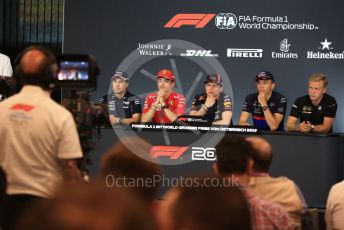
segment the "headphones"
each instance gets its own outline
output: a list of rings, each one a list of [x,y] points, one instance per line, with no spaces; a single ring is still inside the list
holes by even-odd
[[[19,53],[15,59],[14,63],[15,67],[14,75],[19,81],[23,85],[37,85],[41,87],[46,90],[51,88],[50,86],[53,80],[57,78],[57,63],[55,55],[49,50],[41,46],[30,46]],[[41,68],[37,69],[37,72],[33,73],[27,73],[23,71],[21,62],[24,55],[33,50],[38,51],[45,55],[46,59]]]

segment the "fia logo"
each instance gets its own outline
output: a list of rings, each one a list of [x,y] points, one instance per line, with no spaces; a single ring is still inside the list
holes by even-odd
[[[215,18],[215,25],[220,29],[232,29],[236,27],[238,21],[236,16],[234,14],[230,13],[219,13]]]

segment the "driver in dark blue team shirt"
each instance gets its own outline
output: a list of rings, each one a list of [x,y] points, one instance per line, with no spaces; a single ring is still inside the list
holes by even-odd
[[[229,95],[223,93],[223,85],[221,76],[218,74],[212,74],[208,75],[204,83],[205,88],[205,92],[201,94],[196,95],[192,103],[192,107],[189,115],[197,116],[201,116],[203,117],[214,125],[226,125],[226,126],[230,125],[232,116],[232,101]]]
[[[271,72],[266,71],[262,71],[257,74],[255,80],[257,84],[257,88],[258,92],[250,95],[246,96],[241,115],[239,121],[239,125],[249,125],[248,120],[251,113],[253,120],[253,125],[260,130],[283,131],[284,129],[284,119],[286,111],[287,105],[287,98],[281,94],[274,91],[275,86],[274,77]]]
[[[124,72],[117,71],[111,80],[113,92],[108,95],[104,95],[100,100],[100,104],[107,104],[109,115],[109,120],[112,125],[117,124],[127,125],[133,122],[140,122],[141,116],[141,103],[140,98],[134,95],[127,90],[129,83],[128,75]]]
[[[204,82],[204,86],[205,92],[201,94],[196,95],[192,102],[192,106],[191,108],[190,115],[195,116],[202,116],[214,125],[224,125],[228,126],[231,122],[232,118],[232,99],[228,95],[223,93],[222,79],[219,74],[209,74]]]

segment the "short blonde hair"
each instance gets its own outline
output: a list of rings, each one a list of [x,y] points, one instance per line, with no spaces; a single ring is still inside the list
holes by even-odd
[[[319,73],[315,73],[317,74],[312,74],[309,78],[309,82],[317,82],[322,81],[323,83],[324,88],[326,88],[328,83],[328,81],[325,74]]]

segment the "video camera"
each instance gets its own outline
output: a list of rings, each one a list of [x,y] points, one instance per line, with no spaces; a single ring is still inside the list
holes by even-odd
[[[97,86],[97,80],[96,78],[99,74],[99,68],[96,61],[94,57],[88,55],[82,54],[56,54],[57,63],[59,68],[59,71],[57,75],[54,79],[52,83],[52,87],[60,87],[72,89],[95,90]]]
[[[57,54],[56,59],[59,69],[58,74],[54,76],[51,87],[56,89],[60,87],[64,90],[64,97],[61,102],[62,105],[71,112],[76,122],[81,145],[84,156],[78,163],[79,168],[85,173],[88,171],[86,165],[90,164],[91,154],[94,147],[94,139],[95,129],[98,128],[97,122],[99,114],[98,109],[90,100],[90,91],[95,90],[97,86],[97,77],[99,74],[99,68],[97,64],[96,59],[92,56],[84,54]]]

